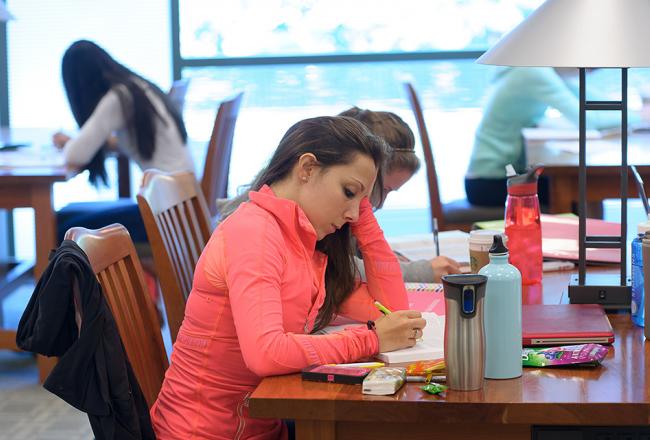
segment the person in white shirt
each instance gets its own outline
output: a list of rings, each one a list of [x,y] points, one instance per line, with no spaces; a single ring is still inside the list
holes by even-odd
[[[72,44],[65,53],[62,62],[62,77],[71,110],[80,128],[78,136],[72,138],[62,133],[56,133],[53,137],[53,143],[63,149],[66,165],[75,170],[89,170],[92,184],[106,183],[104,160],[106,148],[117,147],[144,169],[155,168],[168,172],[189,170],[194,171],[192,159],[186,145],[187,135],[181,115],[167,96],[156,85],[136,74],[116,61],[104,50],[93,42],[81,40]]]
[[[66,51],[62,60],[62,79],[72,113],[80,129],[77,136],[71,137],[60,132],[53,135],[53,143],[63,150],[66,165],[69,169],[80,172],[88,169],[90,182],[96,186],[109,184],[104,163],[106,151],[110,149],[119,149],[143,169],[156,168],[166,172],[185,171],[194,171],[193,160],[186,145],[187,133],[180,113],[167,96],[155,85],[116,61],[103,49],[91,41],[81,40],[72,44]],[[146,241],[146,235],[136,204],[130,199],[113,202],[72,204],[65,207],[58,213],[58,234],[61,239],[68,227],[81,226],[94,229],[117,221],[125,225],[135,241]]]

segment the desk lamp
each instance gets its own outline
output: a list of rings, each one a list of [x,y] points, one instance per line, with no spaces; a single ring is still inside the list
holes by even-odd
[[[572,277],[569,287],[569,299],[571,303],[598,303],[608,307],[629,307],[631,296],[626,267],[627,203],[628,176],[627,171],[627,73],[629,67],[650,67],[650,24],[650,0],[547,0],[526,19],[506,35],[478,59],[476,63],[507,66],[579,68],[579,271]],[[621,165],[620,172],[621,236],[586,236],[586,188],[587,184],[586,143],[586,111],[598,111],[615,110],[621,112]],[[587,101],[586,96],[586,71],[590,68],[615,68],[621,71],[621,101]],[[619,248],[621,253],[621,265],[620,276],[597,275],[586,276],[586,248]]]

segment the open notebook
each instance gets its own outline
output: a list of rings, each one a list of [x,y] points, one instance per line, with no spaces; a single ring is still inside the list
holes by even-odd
[[[423,360],[430,360],[444,358],[444,325],[445,317],[433,313],[425,312],[421,315],[426,319],[427,324],[423,331],[423,338],[413,347],[378,354],[377,358],[388,364],[413,362]]]
[[[376,357],[385,363],[400,363],[439,359],[444,357],[444,316],[429,312],[425,312],[421,315],[426,319],[427,324],[423,331],[423,338],[413,347],[407,348],[390,352],[380,353]],[[316,334],[328,334],[343,330],[348,327],[362,325],[358,323],[333,326],[329,326],[321,330]]]

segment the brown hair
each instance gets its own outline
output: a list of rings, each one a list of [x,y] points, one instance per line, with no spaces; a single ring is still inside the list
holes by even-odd
[[[286,132],[269,162],[268,166],[259,173],[250,187],[248,191],[257,191],[264,185],[270,185],[288,176],[301,156],[307,153],[314,155],[322,169],[337,165],[344,165],[353,161],[358,153],[372,158],[378,172],[377,180],[383,191],[383,184],[381,170],[387,155],[388,148],[385,141],[370,132],[365,125],[349,117],[332,116],[324,116],[304,120],[295,124]],[[328,262],[325,275],[326,294],[324,303],[319,311],[313,331],[321,329],[329,323],[341,304],[353,290],[355,286],[357,271],[353,258],[354,253],[350,228],[348,223],[336,232],[328,235],[317,243],[316,248],[328,256]],[[234,212],[235,208],[248,199],[248,192],[230,201],[224,210],[224,218]]]
[[[405,169],[413,175],[420,169],[420,161],[415,152],[415,141],[413,132],[408,125],[395,113],[383,111],[373,111],[365,109],[361,109],[355,106],[339,114],[339,116],[345,116],[353,118],[363,123],[369,128],[372,133],[383,138],[389,144],[389,156],[383,173],[385,174],[395,170]],[[382,200],[383,186],[379,189],[380,182],[377,181],[371,198],[376,206]]]

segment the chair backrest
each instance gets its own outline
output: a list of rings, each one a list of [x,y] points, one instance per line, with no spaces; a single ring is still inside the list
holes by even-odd
[[[208,146],[202,179],[201,186],[211,216],[215,216],[217,212],[216,198],[227,198],[227,190],[232,146],[235,127],[243,94],[243,91],[231,99],[223,101],[219,107]]]
[[[424,119],[421,104],[415,89],[411,83],[405,83],[404,85],[410,106],[415,116],[424,155],[430,203],[431,217],[437,219],[439,229],[444,229],[445,220],[441,202],[437,176],[434,159],[433,152]]]
[[[190,82],[190,78],[185,78],[174,81],[167,94],[175,108],[182,114],[184,109],[185,99]]]
[[[141,265],[128,231],[121,224],[113,224],[97,230],[90,230],[79,227],[69,229],[64,238],[75,241],[87,255],[112,312],[127,355],[149,407],[155,402],[162,384],[168,361],[155,309],[146,289]]]
[[[192,172],[181,172],[168,174],[157,170],[148,170],[144,173],[142,186],[137,197],[139,207],[152,251],[156,270],[162,291],[172,343],[174,342],[184,317],[185,303],[191,290],[194,272],[198,259],[210,236],[210,219],[204,196]]]

